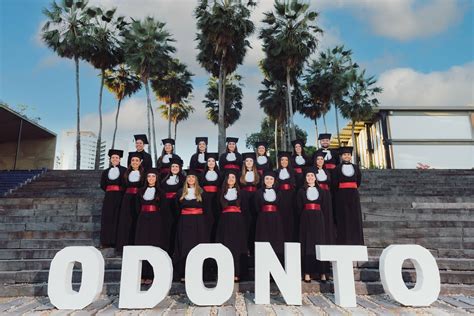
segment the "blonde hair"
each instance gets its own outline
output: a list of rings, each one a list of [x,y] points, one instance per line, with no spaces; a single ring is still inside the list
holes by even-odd
[[[193,175],[188,175],[186,178],[190,176],[192,176],[196,178],[194,189],[195,187],[195,193],[196,199],[198,202],[202,202],[202,189],[199,184],[197,177]],[[187,181],[185,181],[183,187],[182,194],[179,200],[182,201],[188,193],[188,185]]]

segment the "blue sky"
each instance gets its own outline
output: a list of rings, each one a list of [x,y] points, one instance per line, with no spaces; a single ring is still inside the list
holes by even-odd
[[[313,0],[310,5],[321,13],[319,23],[325,32],[320,44],[321,50],[341,43],[353,50],[355,60],[379,79],[379,84],[386,90],[380,97],[382,106],[413,105],[440,106],[455,106],[473,104],[474,9],[473,2],[468,0],[400,1]],[[60,135],[62,130],[75,128],[75,94],[73,61],[58,57],[41,42],[39,35],[40,28],[45,19],[40,11],[51,2],[43,0],[1,0],[0,5],[0,99],[13,107],[19,104],[26,104],[33,108],[29,115],[41,117],[41,124]],[[196,1],[188,0],[173,1],[169,0],[92,0],[91,2],[105,6],[117,6],[119,12],[139,18],[151,14],[167,23],[169,31],[176,36],[177,56],[188,64],[196,75],[192,103],[197,110],[193,116],[178,128],[178,143],[185,157],[190,153],[197,130],[214,140],[217,128],[206,120],[201,101],[205,93],[208,75],[196,63],[194,46],[195,22],[191,14]],[[241,119],[227,133],[241,137],[259,129],[259,122],[263,117],[256,98],[262,77],[256,65],[261,56],[259,40],[254,35],[251,40],[254,48],[249,52],[244,64],[237,70],[244,78],[244,112]],[[97,131],[97,110],[99,83],[98,72],[82,62],[81,67],[81,90],[83,129]],[[131,144],[131,133],[145,131],[146,121],[144,114],[144,92],[142,91],[125,102],[119,128],[119,137],[125,147]],[[104,96],[104,111],[108,119],[113,117],[116,102],[106,90]],[[314,143],[314,123],[297,116],[296,123],[309,132],[308,143]],[[257,22],[261,19],[261,12],[271,9],[272,1],[261,0],[252,18]],[[156,114],[158,138],[166,138],[165,122]],[[427,91],[419,88],[430,86],[434,94],[429,100],[439,100],[440,105],[417,96]],[[328,115],[329,131],[335,132],[334,113]],[[111,134],[110,126],[106,124],[104,132],[107,141]],[[154,106],[160,104],[154,99]]]

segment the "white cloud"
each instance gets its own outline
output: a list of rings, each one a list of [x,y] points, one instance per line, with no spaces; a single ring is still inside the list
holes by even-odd
[[[465,106],[469,105],[474,107],[474,61],[463,65],[455,66],[445,71],[441,71],[426,73],[418,72],[410,68],[397,68],[384,72],[380,77],[377,84],[383,88],[384,90],[379,99],[382,106],[391,106],[395,107],[404,106],[410,107],[411,106],[434,107],[448,108],[454,106]]]
[[[318,7],[324,11],[326,9],[343,9],[348,8],[354,11],[357,16],[363,21],[368,22],[372,31],[376,34],[387,37],[403,41],[419,38],[429,37],[443,32],[462,18],[463,14],[463,4],[459,1],[436,0],[430,1],[400,0],[319,0]]]

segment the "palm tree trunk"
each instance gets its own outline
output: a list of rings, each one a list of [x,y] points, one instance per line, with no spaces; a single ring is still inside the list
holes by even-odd
[[[115,124],[114,131],[113,135],[112,146],[111,148],[113,149],[115,148],[115,144],[116,134],[118,126],[118,120],[119,114],[122,98],[121,98],[118,100],[117,109],[115,120]]]
[[[76,121],[77,119],[76,138],[76,170],[80,169],[81,154],[80,135],[80,97],[79,90],[80,92],[79,79],[79,60],[77,56],[73,59],[75,60],[76,80],[76,88],[77,106]]]
[[[175,120],[174,125],[174,138],[176,141],[177,137],[177,130],[178,122],[179,121]],[[176,149],[176,144],[175,146],[175,151]]]
[[[103,94],[104,80],[105,71],[103,68],[101,71],[101,79],[99,97],[99,108],[98,106],[99,114],[99,128],[96,147],[96,152],[94,170],[99,170],[101,152],[102,132],[103,121],[102,116],[102,98]]]
[[[285,121],[285,130],[283,136],[284,134],[284,146],[282,146],[283,150],[286,151],[289,144],[288,137],[288,136],[290,132],[289,117],[289,111],[288,92],[285,99],[285,116],[286,114]]]
[[[294,123],[293,118],[294,115],[293,110],[293,106],[291,90],[290,71],[290,70],[291,69],[287,68],[286,78],[287,88],[288,100],[289,116],[290,133],[291,139],[296,139],[296,132]]]
[[[315,146],[317,150],[319,146],[318,142],[318,138],[319,134],[318,129],[317,119],[316,117],[314,121],[315,123],[315,131],[316,133]]]
[[[157,150],[156,133],[154,116],[154,112],[150,101],[150,109],[152,125],[153,140],[154,150],[154,160],[157,161],[158,161]]]
[[[171,138],[171,110],[172,106],[171,102],[168,106],[168,138]]]
[[[225,148],[225,140],[226,136],[225,123],[225,90],[226,72],[223,65],[225,53],[224,53],[221,58],[220,71],[219,69],[218,92],[219,105],[218,118],[218,152],[220,153],[224,152]]]
[[[339,124],[338,119],[338,108],[336,104],[334,108],[335,109],[336,123],[337,133],[338,143],[338,147],[341,147],[340,136]]]
[[[325,131],[325,133],[327,133],[327,129],[326,118],[325,119],[326,115],[326,112],[324,112],[323,115],[323,120]]]
[[[355,137],[355,122],[353,119],[352,124],[352,129],[351,127],[352,133],[352,138],[353,150],[354,164],[355,162],[357,165],[358,162],[357,145]]]
[[[149,144],[149,152],[151,156],[152,154],[153,149],[156,149],[153,147],[152,149],[151,140],[151,122],[150,118],[151,102],[149,94],[148,78],[144,82],[146,92],[147,100],[147,116],[148,134],[149,139],[150,137]]]
[[[275,162],[275,166],[279,167],[278,166],[278,121],[279,120],[275,119],[275,126],[274,137],[275,157],[276,161]]]

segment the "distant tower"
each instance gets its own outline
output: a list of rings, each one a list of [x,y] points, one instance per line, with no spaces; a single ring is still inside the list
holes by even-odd
[[[61,134],[60,149],[58,160],[58,169],[66,170],[69,169],[75,169],[76,165],[76,131],[65,131]],[[81,140],[80,144],[81,148],[81,153],[80,170],[93,170],[94,168],[97,139],[96,134],[90,131],[80,131]],[[102,140],[100,148],[100,155],[99,168],[104,170],[106,159],[106,142]]]

